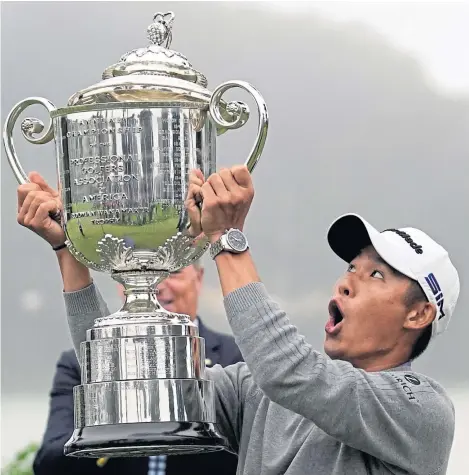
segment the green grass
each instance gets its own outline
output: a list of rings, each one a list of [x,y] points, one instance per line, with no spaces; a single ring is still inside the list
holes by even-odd
[[[82,253],[86,258],[96,263],[100,263],[101,260],[98,252],[96,251],[98,243],[106,234],[110,234],[114,237],[121,238],[127,237],[132,239],[135,243],[135,247],[141,249],[154,249],[160,246],[169,238],[178,232],[177,226],[179,221],[179,213],[167,213],[163,218],[160,213],[155,213],[152,218],[152,221],[145,224],[138,224],[138,219],[137,215],[131,215],[129,221],[133,224],[122,224],[118,223],[106,224],[93,224],[92,221],[95,218],[87,217],[69,220],[66,225],[68,237],[78,251]],[[78,222],[82,225],[83,235],[80,231]]]

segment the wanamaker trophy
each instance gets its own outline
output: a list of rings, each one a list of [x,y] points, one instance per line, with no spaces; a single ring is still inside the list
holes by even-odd
[[[104,71],[101,81],[74,94],[64,108],[57,108],[45,98],[32,97],[21,101],[11,110],[4,127],[3,138],[8,160],[18,181],[25,184],[28,179],[17,157],[13,142],[13,129],[21,113],[30,105],[39,104],[47,108],[51,120],[46,132],[42,121],[28,117],[21,122],[22,135],[31,143],[40,145],[55,140],[59,189],[64,208],[60,218],[67,237],[67,246],[76,259],[95,271],[105,272],[125,287],[126,302],[118,312],[96,320],[80,347],[81,385],[74,387],[75,431],[63,450],[68,455],[94,457],[137,456],[206,452],[228,448],[227,440],[217,431],[213,382],[205,379],[205,346],[189,316],[167,312],[158,302],[156,286],[169,275],[199,259],[209,246],[206,236],[192,236],[184,206],[190,169],[199,168],[206,178],[216,170],[216,136],[243,126],[249,118],[249,109],[243,102],[225,102],[221,96],[231,88],[239,87],[249,92],[257,103],[259,119],[257,137],[246,164],[251,172],[259,160],[267,136],[268,118],[265,102],[257,90],[246,82],[234,81],[223,83],[210,93],[205,76],[193,67],[183,55],[170,49],[174,13],[156,13],[148,29],[149,45],[129,52]]]

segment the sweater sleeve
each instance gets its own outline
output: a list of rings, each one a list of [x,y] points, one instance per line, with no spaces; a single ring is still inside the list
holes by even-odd
[[[83,289],[72,292],[65,292],[63,293],[69,328],[72,340],[76,354],[79,360],[80,350],[80,343],[86,340],[86,331],[92,327],[96,318],[104,317],[110,314],[109,310],[97,287],[94,283]]]

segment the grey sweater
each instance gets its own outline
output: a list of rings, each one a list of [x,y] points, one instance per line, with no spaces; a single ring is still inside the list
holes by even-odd
[[[224,368],[217,366],[207,369],[207,377],[215,382],[218,426],[239,456],[238,475],[342,475],[385,474],[440,475],[445,474],[454,434],[454,408],[444,389],[432,379],[415,372],[407,365],[381,372],[365,372],[346,362],[328,359],[307,344],[279,307],[269,296],[263,284],[256,282],[238,290],[225,297],[225,308],[233,332],[246,362]],[[96,286],[92,285],[80,291],[64,294],[71,333],[76,351],[95,318],[110,314]]]

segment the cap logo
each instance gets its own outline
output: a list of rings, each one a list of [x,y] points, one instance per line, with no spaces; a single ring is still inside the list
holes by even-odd
[[[446,315],[443,310],[444,302],[444,296],[440,286],[436,278],[433,273],[430,273],[425,279],[435,297],[436,303],[440,311],[440,315],[437,320],[439,320]]]
[[[423,254],[423,250],[421,245],[419,245],[413,241],[409,234],[406,233],[397,229],[387,229],[382,232],[393,232],[397,234],[404,239],[417,254]]]

